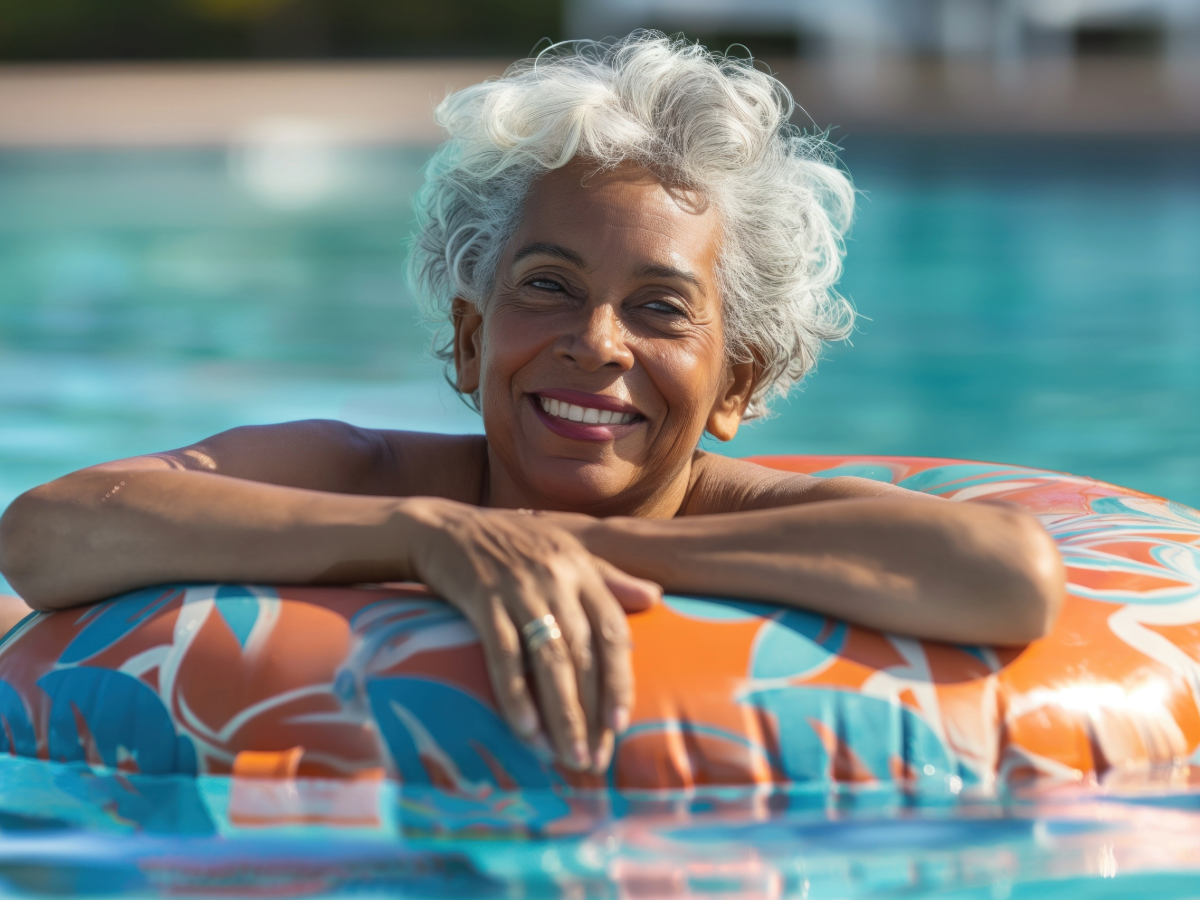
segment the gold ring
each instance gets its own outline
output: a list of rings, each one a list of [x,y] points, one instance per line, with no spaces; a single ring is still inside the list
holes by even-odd
[[[527,653],[532,655],[545,644],[550,641],[559,639],[563,636],[555,618],[552,614],[548,613],[538,619],[535,619],[525,624],[521,630]]]

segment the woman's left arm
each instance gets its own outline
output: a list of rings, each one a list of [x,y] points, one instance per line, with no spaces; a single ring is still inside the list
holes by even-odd
[[[958,503],[910,495],[895,489],[876,495],[718,514],[687,515],[668,520],[625,518],[593,519],[572,516],[566,525],[590,551],[626,572],[660,583],[666,591],[757,599],[808,609],[877,629],[947,642],[1018,645],[1046,635],[1057,616],[1064,593],[1064,569],[1054,543],[1031,514],[1005,505],[968,502]]]

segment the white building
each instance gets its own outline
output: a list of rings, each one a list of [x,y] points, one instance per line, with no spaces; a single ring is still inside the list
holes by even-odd
[[[999,61],[1017,62],[1032,56],[1070,56],[1088,35],[1110,36],[1120,46],[1123,37],[1148,39],[1167,57],[1194,57],[1200,53],[1200,0],[565,0],[566,25],[570,37],[597,37],[624,34],[639,26],[704,33],[794,33],[818,55],[891,56],[991,57]]]

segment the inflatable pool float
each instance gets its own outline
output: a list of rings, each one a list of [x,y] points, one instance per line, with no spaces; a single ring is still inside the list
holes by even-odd
[[[1021,649],[954,646],[883,634],[811,613],[734,599],[675,597],[632,619],[637,705],[605,779],[559,770],[516,739],[497,714],[476,637],[463,618],[418,585],[336,588],[188,584],[143,589],[85,609],[29,616],[0,645],[0,752],[140,774],[229,774],[265,778],[387,779],[474,796],[486,791],[605,786],[631,791],[718,786],[893,783],[961,788],[1042,778],[1085,780],[1115,770],[1187,765],[1200,745],[1200,513],[1179,504],[1084,478],[1014,466],[922,458],[770,457],[757,462],[788,471],[868,477],[959,501],[984,498],[1014,502],[1036,513],[1060,546],[1070,582],[1061,617],[1050,636]]]

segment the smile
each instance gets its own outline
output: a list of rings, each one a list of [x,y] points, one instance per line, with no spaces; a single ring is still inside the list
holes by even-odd
[[[635,418],[634,414],[594,408],[571,404],[548,397],[538,397],[542,410],[549,415],[554,417],[587,424],[604,424],[621,425],[631,423]]]

